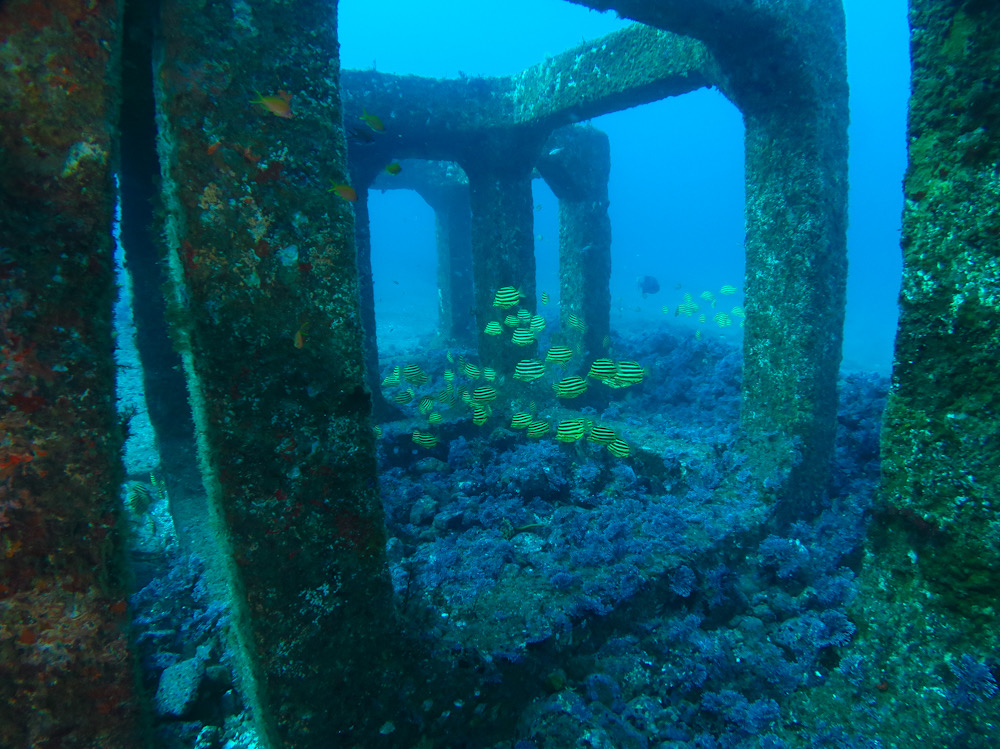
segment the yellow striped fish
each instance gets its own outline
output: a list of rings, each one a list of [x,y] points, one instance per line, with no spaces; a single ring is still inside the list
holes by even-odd
[[[607,445],[607,450],[617,457],[624,458],[629,456],[631,452],[630,447],[627,442],[620,438],[616,438]]]
[[[737,293],[737,287],[727,284],[722,286],[720,290],[720,294],[725,295],[732,295]]]
[[[534,333],[529,329],[519,328],[513,331],[512,342],[513,344],[519,346],[528,346],[534,343]]]
[[[454,370],[450,369],[445,369],[443,375],[444,379],[446,383],[452,383],[455,378],[455,374]]]
[[[604,425],[594,425],[591,429],[588,435],[588,439],[596,444],[607,445],[614,441],[617,437],[616,431]]]
[[[483,378],[488,381],[495,381],[497,378],[497,374],[495,369],[491,367],[483,367],[482,372]]]
[[[517,310],[516,315],[519,322],[524,325],[528,325],[530,322],[532,316],[529,310],[522,308]]]
[[[527,428],[531,424],[534,419],[531,413],[525,412],[520,412],[513,415],[511,419],[511,428],[519,430]]]
[[[564,420],[557,425],[556,440],[561,442],[568,443],[574,442],[582,438],[585,434],[587,430],[587,420],[582,418]]]
[[[373,432],[376,439],[381,439],[383,435],[383,431],[380,425],[374,425],[373,428]]]
[[[417,385],[422,385],[427,383],[429,379],[428,375],[416,364],[408,364],[403,367],[402,373],[405,380],[410,383]]]
[[[684,301],[679,305],[675,314],[682,315],[689,317],[699,310],[698,304],[693,301],[693,296],[689,293],[684,293]]]
[[[513,314],[506,316],[503,321],[505,326],[512,328],[518,327],[520,323],[517,316]]]
[[[734,317],[745,318],[745,312],[743,308],[735,305],[731,311],[731,313]]]
[[[541,377],[546,373],[542,362],[534,359],[526,359],[518,362],[515,368],[514,379],[526,382],[530,382]]]
[[[698,318],[699,323],[700,323],[704,324],[706,322],[707,318],[705,314],[700,314]]]
[[[582,333],[586,331],[587,327],[582,318],[574,313],[570,313],[567,318],[567,323],[568,327],[575,329]]]
[[[713,319],[719,327],[726,327],[732,324],[732,321],[728,314],[724,312],[718,312],[713,318]]]
[[[610,359],[606,358],[602,358],[594,361],[588,370],[587,377],[600,380],[612,378],[616,373],[616,368],[615,363]]]
[[[575,376],[571,376],[563,379],[552,386],[557,398],[569,399],[577,397],[587,391],[587,385],[584,379]]]
[[[401,369],[398,365],[392,368],[391,373],[384,378],[382,382],[382,386],[395,386],[401,384]]]
[[[500,323],[496,321],[491,321],[485,326],[484,330],[484,334],[493,336],[502,334],[502,329]]]
[[[646,373],[644,369],[639,363],[632,361],[623,361],[616,364],[616,379],[627,384],[636,384],[642,382]]]
[[[518,304],[523,295],[520,290],[512,286],[508,286],[497,289],[494,299],[493,306],[505,309],[512,307]]]
[[[465,362],[462,367],[462,372],[468,379],[475,380],[479,379],[481,373],[479,368],[470,362]]]
[[[437,425],[442,423],[443,419],[442,415],[437,412],[432,412],[427,415],[429,424],[433,425]]]
[[[529,321],[529,327],[536,334],[542,331],[546,326],[546,320],[540,315],[532,315]]]
[[[530,438],[536,439],[541,437],[550,431],[550,425],[545,420],[534,420],[529,425],[527,429],[527,436]]]
[[[488,408],[481,404],[475,403],[472,404],[473,418],[473,423],[478,426],[484,424],[488,418],[489,412]]]
[[[412,434],[412,441],[419,446],[428,449],[436,446],[439,442],[438,436],[418,430],[414,430]]]
[[[410,403],[413,399],[415,395],[413,388],[409,388],[406,390],[395,393],[392,397],[392,400],[396,403],[402,405]]]
[[[472,398],[477,401],[494,401],[497,397],[497,389],[488,385],[482,385],[474,390],[472,394]]]
[[[548,293],[543,291],[541,294],[541,304],[546,305],[550,302],[550,298]]]
[[[560,363],[567,363],[574,354],[573,350],[565,346],[552,346],[549,350],[546,356],[545,360]]]
[[[705,291],[700,294],[700,298],[701,298],[710,303],[713,308],[715,305],[715,298],[714,294],[710,291]]]
[[[435,402],[434,398],[430,396],[423,396],[418,403],[418,412],[424,415],[429,414],[433,410]]]

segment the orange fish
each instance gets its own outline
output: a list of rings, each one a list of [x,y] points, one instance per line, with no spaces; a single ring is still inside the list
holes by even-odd
[[[385,128],[383,123],[379,117],[375,115],[369,114],[363,108],[363,114],[358,117],[362,120],[374,131],[379,132],[384,132]]]
[[[304,348],[306,341],[306,334],[305,332],[309,324],[308,322],[304,322],[293,336],[293,344],[296,349],[300,349]]]
[[[391,175],[398,175],[402,170],[401,165],[397,162],[392,162],[385,167],[385,171]]]
[[[276,116],[287,119],[293,118],[290,106],[290,95],[281,90],[277,95],[262,96],[257,90],[257,99],[251,100],[250,104],[259,104]]]
[[[349,184],[333,183],[333,187],[327,191],[337,193],[342,199],[352,202],[357,201],[357,193]]]

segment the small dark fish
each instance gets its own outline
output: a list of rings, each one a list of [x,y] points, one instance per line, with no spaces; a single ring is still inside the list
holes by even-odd
[[[637,277],[637,285],[644,298],[650,294],[656,294],[660,289],[660,285],[657,279],[654,277],[647,275],[645,276]]]
[[[365,128],[352,128],[347,135],[348,140],[357,144],[372,144],[375,140],[375,135],[372,130]]]

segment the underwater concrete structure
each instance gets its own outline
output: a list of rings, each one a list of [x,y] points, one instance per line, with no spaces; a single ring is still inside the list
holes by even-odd
[[[163,40],[155,75],[171,323],[187,376],[203,474],[231,588],[234,665],[265,744],[273,746],[386,745],[382,670],[396,635],[370,425],[374,330],[369,256],[365,297],[365,198],[388,159],[441,159],[461,164],[469,183],[427,198],[439,213],[450,290],[472,288],[483,360],[503,366],[507,355],[481,334],[497,286],[516,285],[534,305],[530,182],[533,168],[544,174],[559,197],[565,299],[579,299],[592,353],[607,316],[605,265],[611,253],[606,204],[607,140],[575,122],[605,112],[715,84],[742,110],[747,128],[747,317],[743,419],[759,479],[787,473],[780,495],[791,516],[803,510],[822,484],[832,451],[845,279],[846,111],[842,9],[834,1],[782,3],[731,0],[583,2],[647,22],[504,79],[440,81],[353,71],[337,76],[335,3],[301,2],[294,7],[161,0]],[[121,4],[109,1],[75,5],[12,0],[0,6],[0,50],[11,73],[0,84],[8,106],[1,115],[0,344],[3,348],[0,466],[0,745],[139,746],[140,707],[128,645],[128,589],[122,557],[120,426],[114,407],[112,219]],[[905,278],[893,386],[882,442],[883,500],[866,555],[863,594],[855,604],[860,650],[880,676],[863,694],[832,681],[797,698],[797,720],[813,728],[831,716],[852,720],[844,692],[888,706],[879,735],[897,745],[987,745],[999,718],[995,703],[959,712],[926,679],[958,651],[980,666],[997,650],[995,508],[997,497],[997,262],[996,97],[989,83],[999,61],[1000,17],[986,4],[912,0],[914,78],[904,224]],[[367,110],[393,113],[371,147],[373,169],[349,171],[343,121],[354,121]],[[593,173],[560,179],[561,149],[593,161]],[[358,185],[355,208],[328,188],[350,181]],[[457,316],[463,305],[454,296],[441,310]],[[268,40],[281,28],[281,49]]]
[[[392,112],[383,133],[358,148],[364,160],[385,165],[394,157],[456,160],[469,176],[479,349],[485,363],[508,368],[532,352],[517,350],[482,332],[493,314],[493,291],[504,286],[520,287],[534,309],[534,265],[530,205],[530,169],[555,171],[558,146],[541,155],[544,141],[562,125],[714,84],[741,109],[746,126],[747,248],[744,402],[741,424],[760,479],[782,473],[782,510],[793,514],[807,507],[825,484],[833,448],[846,281],[847,93],[843,11],[838,2],[830,0],[793,11],[768,4],[712,3],[693,11],[690,3],[584,3],[600,10],[613,9],[650,26],[635,26],[575,48],[511,77],[488,79],[435,80],[358,70],[344,72],[346,122],[357,122],[366,111]],[[560,195],[560,281],[567,293],[564,324],[571,313],[582,319],[580,330],[567,330],[592,352],[602,351],[610,304],[606,280],[597,279],[609,262],[610,229],[599,215],[586,219]],[[587,281],[576,253],[593,252],[593,276]]]
[[[353,214],[347,200],[329,191],[331,183],[346,183],[345,148],[337,80],[335,7],[325,2],[299,3],[291,14],[285,6],[236,6],[220,4],[166,0],[160,3],[162,43],[155,70],[167,261],[171,276],[173,327],[188,379],[202,469],[215,530],[228,546],[225,560],[232,591],[234,664],[243,694],[252,707],[261,736],[273,746],[320,746],[354,731],[366,733],[365,717],[380,683],[379,652],[390,615],[382,510],[376,490],[370,395],[365,385]],[[283,42],[277,49],[270,38],[279,27]]]
[[[4,68],[0,89],[5,103],[0,118],[0,433],[0,746],[139,746],[142,706],[136,695],[135,663],[129,651],[129,581],[125,562],[121,500],[123,428],[115,407],[112,312],[115,289],[113,250],[115,134],[120,99],[121,3],[113,1],[61,5],[17,0],[0,6],[0,52]]]

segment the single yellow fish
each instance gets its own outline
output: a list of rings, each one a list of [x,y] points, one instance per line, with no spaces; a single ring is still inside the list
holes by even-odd
[[[293,117],[290,105],[290,95],[283,91],[279,91],[277,95],[262,96],[257,90],[257,99],[251,100],[250,104],[259,104],[272,114],[285,119],[289,119]]]
[[[383,123],[378,116],[367,113],[367,111],[363,109],[363,114],[358,117],[367,124],[369,128],[376,132],[384,132],[385,128]]]

